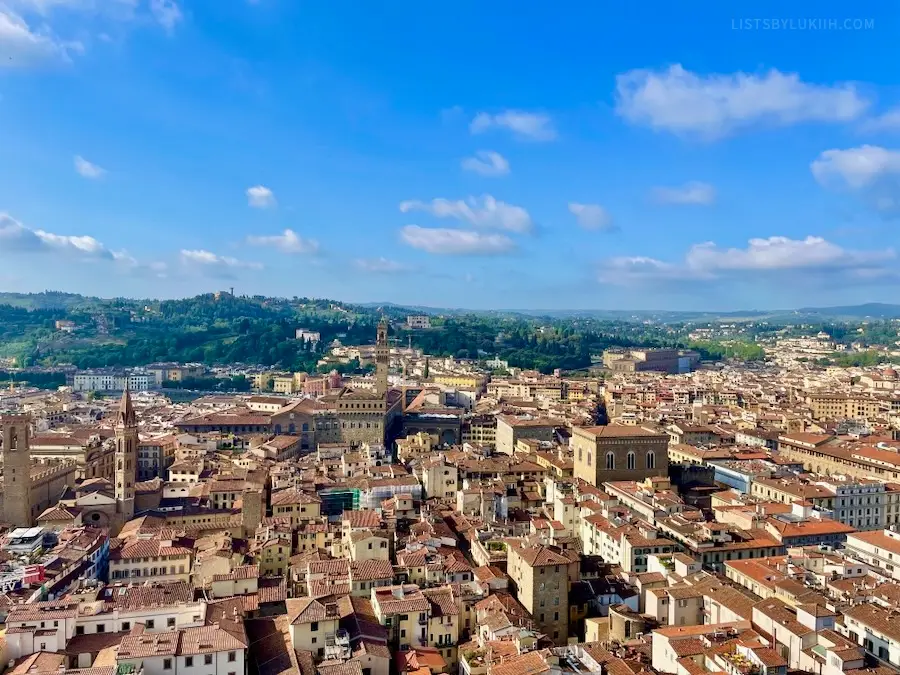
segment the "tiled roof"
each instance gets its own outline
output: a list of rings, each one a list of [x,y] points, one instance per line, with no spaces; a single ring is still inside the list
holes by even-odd
[[[182,631],[181,642],[179,654],[191,655],[225,651],[235,651],[245,649],[248,645],[248,640],[244,631],[243,622],[229,621],[201,627],[187,628]]]
[[[271,499],[272,506],[279,506],[301,504],[321,503],[321,499],[317,495],[300,491],[293,488],[289,488],[272,494]]]
[[[312,598],[307,597],[303,598],[286,599],[287,615],[292,625],[323,621],[332,619],[337,620],[339,616],[336,604],[326,604]]]
[[[192,584],[184,582],[174,582],[176,583],[156,584],[150,586],[136,585],[124,587],[112,587],[107,589],[110,593],[110,600],[120,610],[124,611],[169,606],[193,601],[194,591]]]
[[[559,553],[546,546],[539,545],[535,547],[514,549],[519,556],[527,564],[532,567],[546,566],[551,565],[567,565],[570,561]]]

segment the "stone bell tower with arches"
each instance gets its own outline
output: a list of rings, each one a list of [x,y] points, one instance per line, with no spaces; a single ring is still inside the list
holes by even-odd
[[[30,431],[30,417],[26,415],[2,415],[0,419],[2,430],[3,472],[3,520],[12,527],[30,527],[33,523],[31,497],[31,462],[29,437]]]
[[[116,533],[135,516],[135,486],[137,471],[137,458],[139,441],[137,420],[128,388],[124,392],[116,415],[115,436],[115,488],[116,510],[112,525],[112,532]]]

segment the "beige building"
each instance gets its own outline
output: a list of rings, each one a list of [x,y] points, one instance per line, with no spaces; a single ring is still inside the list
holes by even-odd
[[[317,660],[324,660],[326,656],[326,648],[334,644],[340,617],[337,604],[333,603],[324,603],[312,598],[306,597],[287,599],[286,604],[290,638],[294,650],[310,651]]]
[[[643,427],[624,425],[608,425],[591,427],[574,427],[570,443],[575,455],[574,475],[598,487],[605,482],[625,480],[641,481],[649,477],[666,476],[668,472],[668,436]]]
[[[519,439],[526,438],[534,439],[548,442],[553,440],[555,429],[567,426],[563,421],[542,417],[498,415],[496,425],[496,450],[501,453],[512,455]]]
[[[193,556],[193,550],[175,541],[155,539],[146,540],[138,539],[110,546],[109,569],[109,580],[128,580],[134,583],[180,581],[190,581]]]
[[[519,602],[531,613],[537,628],[557,645],[563,645],[567,643],[569,623],[569,567],[572,562],[556,550],[547,546],[537,545],[524,548],[510,546],[508,550],[507,571],[513,584],[512,589]]]

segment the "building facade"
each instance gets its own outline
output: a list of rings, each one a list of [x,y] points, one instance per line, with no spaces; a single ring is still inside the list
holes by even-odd
[[[609,481],[631,480],[638,481],[653,477],[666,476],[668,471],[668,436],[642,427],[626,425],[608,425],[591,427],[574,427],[571,439],[575,460],[574,475],[598,487]]]

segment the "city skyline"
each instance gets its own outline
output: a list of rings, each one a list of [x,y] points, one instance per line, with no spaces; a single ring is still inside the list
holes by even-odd
[[[896,216],[900,210],[900,100],[887,69],[898,24],[896,12],[868,3],[784,7],[766,2],[750,8],[700,3],[647,10],[579,5],[565,12],[513,3],[434,5],[401,3],[343,11],[341,7],[262,0],[232,3],[119,0],[11,0],[0,9],[0,234],[0,291],[32,292],[53,288],[103,297],[184,297],[234,286],[244,294],[327,297],[349,302],[480,309],[708,309],[714,311],[891,302],[899,285]]]

